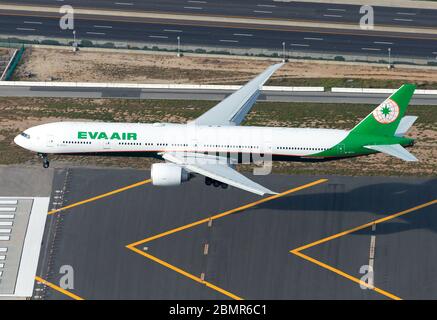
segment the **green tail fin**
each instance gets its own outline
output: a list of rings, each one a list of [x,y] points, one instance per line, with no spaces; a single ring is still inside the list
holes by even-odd
[[[397,129],[401,120],[404,116],[407,107],[414,93],[416,86],[412,84],[404,84],[388,98],[383,102],[371,113],[352,129],[350,133],[377,135],[393,136]]]

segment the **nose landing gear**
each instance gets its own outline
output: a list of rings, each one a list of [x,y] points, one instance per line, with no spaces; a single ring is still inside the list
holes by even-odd
[[[205,177],[205,184],[209,186],[209,185],[213,185],[215,187],[220,187],[224,189],[228,188],[228,184],[220,182],[220,181],[215,180],[208,177]]]
[[[49,168],[50,163],[48,159],[47,154],[45,154],[39,153],[38,155],[41,159],[42,157],[43,163],[43,167],[45,168]]]

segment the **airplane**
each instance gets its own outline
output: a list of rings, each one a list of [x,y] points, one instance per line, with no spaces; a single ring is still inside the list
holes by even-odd
[[[293,128],[250,126],[240,126],[259,96],[262,86],[283,63],[279,63],[270,66],[263,72],[196,119],[185,124],[163,123],[144,124],[140,123],[69,122],[55,122],[31,127],[15,137],[14,142],[21,147],[36,153],[42,158],[44,169],[49,167],[48,154],[84,155],[137,156],[152,156],[166,161],[152,164],[151,171],[152,184],[160,186],[179,185],[197,175],[205,176],[205,184],[225,188],[229,185],[261,196],[275,192],[257,183],[235,170],[235,165],[242,162],[243,155],[250,164],[255,162],[256,155],[261,158],[269,156],[271,160],[304,161],[326,161],[359,156],[380,152],[396,157],[405,161],[419,161],[403,147],[414,145],[414,139],[404,136],[418,117],[404,115],[415,89],[415,84],[404,84],[354,127],[350,130],[311,128]]]

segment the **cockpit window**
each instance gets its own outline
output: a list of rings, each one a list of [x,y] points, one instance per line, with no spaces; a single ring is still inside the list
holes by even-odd
[[[30,139],[30,135],[23,132],[21,134],[19,134],[27,139]]]

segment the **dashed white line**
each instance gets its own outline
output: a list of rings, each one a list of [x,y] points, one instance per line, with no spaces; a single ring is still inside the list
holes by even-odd
[[[393,42],[378,41],[374,41],[374,44],[380,44],[393,45]]]
[[[236,40],[228,40],[225,39],[221,40],[218,41],[222,42],[227,42],[238,43],[238,41]]]
[[[207,3],[207,1],[193,0],[189,0],[186,2],[191,3],[203,3],[201,4]]]
[[[249,34],[239,33],[235,33],[232,35],[237,36],[248,37],[252,37],[253,35],[254,34]]]
[[[289,45],[294,46],[305,47],[309,47],[309,44],[300,44],[292,43]]]
[[[303,38],[306,40],[310,40],[321,41],[324,39],[322,38],[308,37]]]
[[[396,18],[392,20],[396,21],[411,22],[414,20],[412,19],[406,19]]]
[[[328,14],[323,14],[323,16],[327,17],[331,17],[340,18],[344,16],[340,15]]]
[[[271,11],[269,11],[257,10],[252,11],[255,13],[270,14],[273,12]]]
[[[151,35],[148,37],[153,38],[159,38],[166,39],[169,37],[167,36],[163,36]]]
[[[105,35],[105,33],[99,32],[86,32],[86,34],[95,35]]]
[[[201,10],[204,8],[200,7],[190,7],[187,6],[183,8],[186,9],[197,10]]]
[[[167,32],[175,32],[179,33],[184,32],[182,30],[172,29],[165,29],[162,31]]]
[[[378,48],[371,48],[363,47],[365,48],[361,48],[361,50],[374,51],[379,51],[382,49]]]
[[[120,2],[115,2],[116,5],[121,5],[132,6],[133,4],[134,3]]]
[[[24,21],[24,24],[36,24],[41,25],[42,23],[43,22],[29,21]]]
[[[408,15],[412,16],[416,15],[416,13],[404,12],[397,12],[398,15]]]
[[[111,29],[112,27],[113,26],[98,25],[94,25],[94,28],[100,28]]]
[[[328,11],[335,11],[344,12],[347,10],[345,9],[331,8],[327,8]]]
[[[258,4],[257,7],[267,7],[272,8],[276,7],[276,5],[272,5],[262,4]]]
[[[17,27],[16,30],[23,31],[34,31],[37,29],[31,28],[25,28]]]

